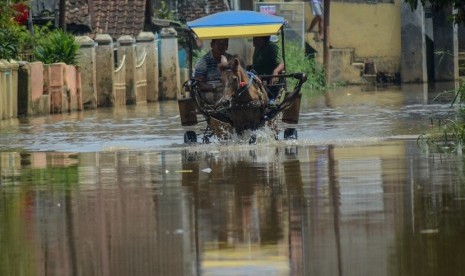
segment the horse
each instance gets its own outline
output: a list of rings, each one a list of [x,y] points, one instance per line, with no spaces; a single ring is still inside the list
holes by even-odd
[[[234,57],[228,61],[226,57],[222,55],[221,61],[218,65],[218,69],[221,74],[221,80],[223,87],[223,92],[222,97],[217,104],[218,107],[222,107],[227,116],[229,121],[237,134],[242,135],[245,130],[255,130],[265,125],[265,116],[269,107],[269,98],[264,86],[259,78],[251,73],[245,71],[242,67],[238,58]]]

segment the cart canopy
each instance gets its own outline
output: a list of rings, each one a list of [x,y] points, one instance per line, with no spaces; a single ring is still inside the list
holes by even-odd
[[[276,16],[253,11],[246,11],[226,11],[213,14],[191,21],[187,22],[188,29],[193,32],[198,39],[218,39],[223,38],[246,37],[260,36],[275,35],[287,21],[282,17]]]

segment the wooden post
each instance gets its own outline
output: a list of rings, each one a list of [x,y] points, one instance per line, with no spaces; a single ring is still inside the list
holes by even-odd
[[[65,32],[67,31],[66,20],[66,1],[64,0],[59,0],[59,27]]]
[[[323,58],[323,62],[325,70],[325,75],[327,85],[331,82],[330,77],[330,29],[329,31],[330,23],[330,0],[324,0],[324,19],[323,17],[324,25],[324,45]]]

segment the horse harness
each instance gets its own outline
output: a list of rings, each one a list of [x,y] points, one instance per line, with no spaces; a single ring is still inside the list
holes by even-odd
[[[236,90],[235,97],[237,98],[241,96],[244,92],[248,91],[251,86],[252,86],[254,81],[255,81],[261,86],[262,83],[260,79],[256,75],[249,71],[247,71],[247,76],[248,74],[249,79],[248,83],[243,82],[239,73],[239,88],[237,92]],[[238,109],[261,108],[266,108],[267,106],[267,102],[263,99],[262,94],[263,96],[263,91],[260,87],[256,88],[262,92],[258,94],[260,99],[241,104],[234,102],[232,106],[231,107]]]

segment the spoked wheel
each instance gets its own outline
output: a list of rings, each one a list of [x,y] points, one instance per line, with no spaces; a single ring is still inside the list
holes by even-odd
[[[184,135],[184,143],[186,144],[190,144],[197,143],[197,134],[193,131],[186,131]]]
[[[298,150],[296,146],[289,146],[285,148],[285,155],[290,156],[296,156],[298,154]]]
[[[209,144],[210,142],[211,137],[215,135],[214,134],[211,128],[209,127],[211,126],[207,126],[207,128],[203,131],[202,142],[205,144]]]
[[[286,128],[284,132],[284,139],[287,140],[296,140],[298,136],[297,135],[297,130],[294,128]]]
[[[256,142],[256,135],[254,134],[250,137],[249,142],[249,144],[255,144]]]

